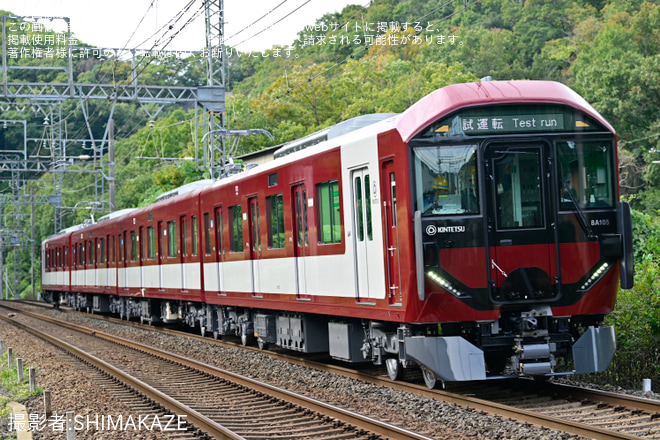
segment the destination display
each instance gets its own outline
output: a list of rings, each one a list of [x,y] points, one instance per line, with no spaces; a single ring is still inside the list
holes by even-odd
[[[478,109],[466,109],[454,114],[435,123],[419,136],[420,139],[438,136],[473,136],[507,134],[585,131],[591,132],[605,130],[599,124],[581,112],[555,105],[520,105],[514,106],[504,105],[502,106],[482,107]]]
[[[462,132],[467,135],[486,133],[508,132],[506,133],[549,131],[565,131],[564,114],[541,114],[539,115],[510,115],[491,117],[463,117],[459,116],[456,118]]]

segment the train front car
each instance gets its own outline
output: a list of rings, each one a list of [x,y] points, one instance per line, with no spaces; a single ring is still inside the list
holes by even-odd
[[[616,135],[611,126],[577,94],[557,82],[513,81],[453,85],[436,91],[405,112],[396,125],[410,152],[413,224],[419,309],[410,333],[401,339],[405,348],[398,353],[404,364],[412,359],[421,365],[428,386],[433,386],[437,380],[456,381],[528,375],[537,376],[604,371],[615,352],[614,328],[601,325],[604,316],[614,308],[619,279],[623,288],[632,288],[632,253],[629,205],[618,201]]]

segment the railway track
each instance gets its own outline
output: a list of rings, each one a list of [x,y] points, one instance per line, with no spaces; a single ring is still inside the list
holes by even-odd
[[[171,353],[108,334],[21,310],[11,309],[16,314],[11,318],[1,316],[6,320],[74,355],[95,368],[113,377],[157,405],[176,415],[185,415],[185,420],[207,436],[220,439],[301,438],[354,439],[371,439],[380,438],[428,440],[427,437],[281,389]],[[64,339],[75,340],[75,345],[65,342]],[[190,388],[193,383],[197,391],[192,393]]]
[[[519,380],[503,382],[487,382],[480,384],[471,383],[467,386],[451,385],[452,392],[437,390],[429,390],[423,385],[390,380],[385,376],[315,361],[299,356],[275,352],[268,352],[271,356],[290,362],[415,394],[504,417],[539,426],[597,439],[660,439],[660,402],[628,396],[534,381]],[[226,341],[216,341],[186,332],[184,337],[203,340],[208,343],[228,344]],[[180,331],[160,328],[159,332],[182,336]],[[108,321],[108,316],[100,318]]]

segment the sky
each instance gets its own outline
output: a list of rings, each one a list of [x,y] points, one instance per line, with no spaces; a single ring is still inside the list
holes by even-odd
[[[0,9],[21,16],[66,17],[70,19],[71,30],[80,41],[98,48],[133,48],[150,49],[154,42],[154,35],[165,26],[192,2],[191,6],[173,26],[166,39],[174,32],[179,31],[184,23],[197,15],[195,19],[176,35],[167,46],[167,50],[186,51],[199,50],[205,47],[205,26],[202,0],[113,0],[109,1],[89,0],[0,0]],[[336,1],[314,0],[224,0],[226,43],[244,52],[269,50],[274,44],[283,46],[292,44],[298,33],[305,25],[313,25],[317,19],[326,13],[340,12],[347,4],[368,4],[368,0]],[[57,32],[66,31],[66,21],[54,20],[51,28]]]

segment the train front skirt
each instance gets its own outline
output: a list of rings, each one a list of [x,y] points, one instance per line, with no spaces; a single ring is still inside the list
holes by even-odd
[[[554,374],[553,343],[521,345],[521,349],[511,362],[515,366],[510,375],[487,376],[484,352],[479,348],[460,336],[441,336],[435,337],[413,336],[404,338],[405,351],[408,356],[442,380],[447,382],[458,381],[471,381],[529,375],[530,376],[547,376],[568,374],[565,372]],[[575,374],[595,373],[605,371],[613,359],[616,349],[615,331],[613,326],[590,327],[576,342],[572,347]]]

